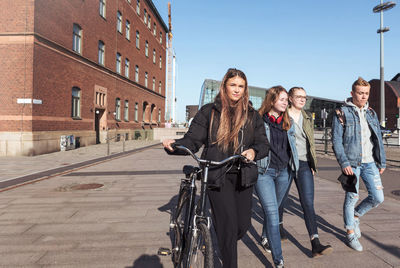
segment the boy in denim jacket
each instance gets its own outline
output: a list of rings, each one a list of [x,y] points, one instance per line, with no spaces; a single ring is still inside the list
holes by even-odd
[[[343,212],[344,223],[347,230],[347,242],[350,247],[357,251],[364,250],[359,240],[361,236],[360,226],[360,217],[367,213],[368,211],[382,203],[384,199],[383,188],[380,175],[384,172],[386,165],[386,160],[380,128],[379,121],[375,112],[368,104],[368,100],[370,91],[370,84],[360,77],[352,85],[351,97],[345,101],[345,105],[336,110],[336,116],[334,116],[332,126],[332,137],[333,149],[338,162],[344,174],[349,175],[354,174],[357,178],[356,189],[358,193],[348,192],[345,193]],[[358,200],[359,183],[360,175],[363,180],[368,191],[368,195],[356,208],[355,206]]]

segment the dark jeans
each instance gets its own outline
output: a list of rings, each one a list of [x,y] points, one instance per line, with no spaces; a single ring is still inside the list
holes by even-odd
[[[224,185],[219,189],[209,190],[208,194],[211,206],[213,220],[219,247],[222,256],[223,268],[237,268],[237,241],[243,237],[251,225],[252,199],[253,187],[249,187],[245,188],[241,186],[239,174],[232,174],[228,173],[226,177]]]
[[[314,178],[310,167],[307,161],[299,161],[300,163],[298,173],[294,178],[295,182],[299,195],[300,201],[304,214],[304,218],[305,222],[310,238],[313,236],[318,234],[316,219],[314,207]],[[282,203],[279,209],[280,222],[284,221],[283,220],[283,210],[289,191],[288,190]]]

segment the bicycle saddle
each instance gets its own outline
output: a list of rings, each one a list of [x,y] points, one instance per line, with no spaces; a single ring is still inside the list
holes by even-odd
[[[189,177],[191,174],[196,172],[200,170],[200,168],[194,166],[188,165],[184,165],[183,169],[183,173],[187,176],[185,177]]]

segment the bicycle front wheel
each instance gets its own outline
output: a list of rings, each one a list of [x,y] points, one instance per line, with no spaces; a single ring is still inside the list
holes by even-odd
[[[214,268],[213,261],[213,249],[210,230],[208,229],[207,224],[203,221],[197,222],[197,228],[192,234],[192,239],[191,244],[189,250],[188,259],[188,263],[185,267],[208,268]]]

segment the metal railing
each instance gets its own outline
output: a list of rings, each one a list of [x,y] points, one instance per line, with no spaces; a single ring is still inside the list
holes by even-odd
[[[107,156],[111,155],[110,154],[110,142],[111,140],[115,140],[117,143],[117,138],[119,142],[122,136],[122,142],[123,142],[122,144],[123,150],[121,151],[125,152],[125,139],[126,141],[125,135],[118,134],[116,135],[115,136],[106,138],[107,146]]]

